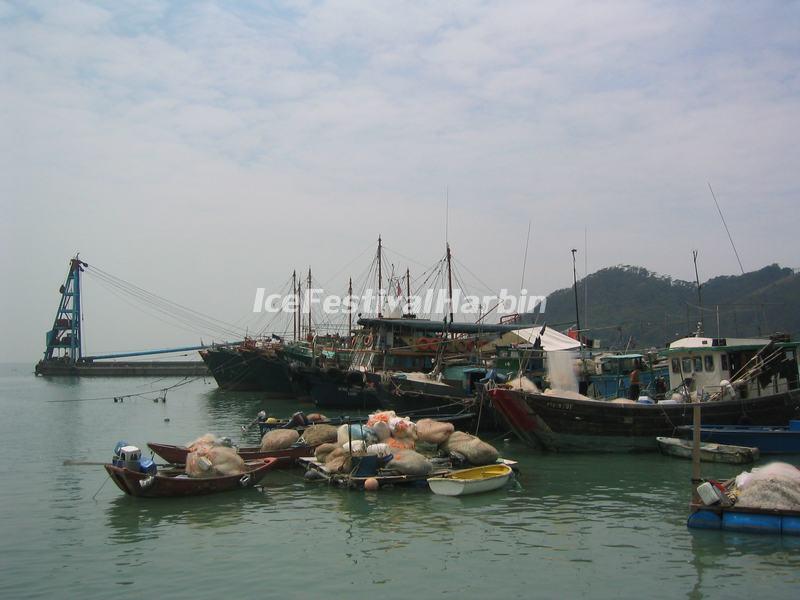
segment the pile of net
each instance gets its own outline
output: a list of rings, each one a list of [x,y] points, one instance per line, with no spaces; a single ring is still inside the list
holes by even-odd
[[[201,478],[234,475],[245,473],[245,462],[233,448],[222,446],[199,445],[193,452],[187,453],[185,469],[186,474],[192,477]]]
[[[471,464],[477,466],[495,463],[499,457],[499,453],[494,447],[475,436],[462,432],[457,432],[452,433],[445,442],[440,446],[446,451],[452,453],[456,453],[462,456]]]
[[[800,470],[787,463],[775,462],[748,472],[744,472],[736,477],[736,506],[750,508],[800,511]]]
[[[462,432],[455,432],[453,424],[429,419],[422,419],[415,423],[407,417],[398,417],[394,411],[378,411],[370,415],[366,424],[341,425],[335,432],[316,448],[315,459],[324,465],[329,473],[348,473],[353,466],[352,457],[374,455],[383,460],[387,470],[414,477],[427,476],[433,469],[432,462],[417,450],[418,442],[427,448],[458,456],[470,464],[478,466],[495,463],[500,455],[495,448],[476,437]]]
[[[332,425],[322,424],[314,424],[305,429],[302,436],[302,441],[307,445],[312,446],[316,446],[337,441],[338,437],[336,427]]]
[[[262,438],[260,449],[263,451],[272,451],[286,449],[291,447],[298,442],[300,435],[296,429],[274,429],[266,433]]]
[[[189,452],[193,452],[201,448],[205,448],[217,446],[232,447],[232,443],[229,437],[219,437],[211,433],[206,433],[185,445]]]

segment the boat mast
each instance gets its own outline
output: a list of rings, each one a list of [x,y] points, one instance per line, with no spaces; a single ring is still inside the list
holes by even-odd
[[[704,326],[703,311],[702,302],[701,285],[699,279],[697,264],[698,250],[693,250],[692,252],[695,272],[696,276],[696,281],[698,298],[699,326],[699,331],[701,334],[704,330]]]
[[[575,306],[576,316],[576,326],[579,343],[580,342],[581,332],[579,316],[579,308],[578,299],[577,284],[576,261],[576,257],[577,249],[572,249],[571,251],[573,259],[573,267],[574,289]]]
[[[298,338],[302,340],[302,326],[303,328],[302,319],[302,285],[299,280],[297,283],[297,299],[296,314],[298,325]]]
[[[410,273],[408,267],[407,269],[406,275],[407,291],[407,312],[410,316],[411,312],[411,307],[410,284]]]
[[[293,312],[293,337],[294,341],[298,341],[297,322],[297,314],[296,309]],[[296,274],[296,270],[293,270],[292,281],[292,294],[296,294],[297,290]]]
[[[453,300],[452,281],[451,258],[451,251],[448,241],[446,245],[447,255],[448,283],[449,313],[450,323],[453,324]]]
[[[381,237],[379,234],[377,254],[378,270],[378,319],[382,318],[382,302],[383,298],[382,287],[382,242]]]
[[[351,302],[351,307],[348,311],[348,334],[347,336],[349,341],[352,334],[352,277],[349,278],[348,293],[348,297],[350,304]]]
[[[307,336],[312,336],[312,313],[311,290],[311,268],[309,267],[308,273],[307,286],[307,290],[309,295],[308,306],[308,327]]]

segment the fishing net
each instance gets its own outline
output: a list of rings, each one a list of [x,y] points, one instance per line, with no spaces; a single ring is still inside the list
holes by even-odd
[[[306,428],[302,436],[302,440],[308,445],[312,446],[316,446],[337,441],[337,429],[334,425],[316,424]]]
[[[277,429],[268,432],[263,436],[261,446],[261,451],[271,451],[285,449],[290,447],[297,442],[300,436],[296,430],[292,429]]]
[[[333,451],[340,447],[333,443],[323,443],[318,446],[315,451],[315,458],[317,461],[324,462],[328,455]]]
[[[469,463],[477,466],[489,464],[496,462],[499,457],[499,453],[494,447],[474,436],[463,432],[453,432],[441,447],[448,452],[455,452],[464,456]]]
[[[755,480],[745,489],[739,492],[736,506],[743,507],[765,509],[776,509],[796,511],[800,510],[800,482],[789,479],[773,478]]]
[[[428,475],[432,469],[431,463],[422,455],[412,450],[402,450],[395,453],[393,459],[388,463],[387,468],[409,476],[420,477]]]
[[[192,477],[200,478],[240,474],[245,471],[245,464],[243,460],[234,449],[222,446],[215,447],[201,447],[187,455],[185,469],[186,474]]]
[[[454,427],[452,423],[446,423],[430,419],[421,419],[416,424],[416,432],[419,440],[426,443],[438,445],[446,441],[454,431]]]

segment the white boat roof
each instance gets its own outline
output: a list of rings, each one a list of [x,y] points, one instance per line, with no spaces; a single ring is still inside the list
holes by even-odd
[[[670,343],[669,350],[675,350],[684,349],[688,350],[699,349],[707,349],[739,347],[763,347],[770,343],[770,339],[754,338],[720,338],[720,339],[705,337],[685,337]]]
[[[548,351],[571,350],[578,349],[581,344],[576,340],[551,328],[547,327],[541,337],[541,346],[543,350]],[[512,333],[520,337],[528,343],[533,344],[539,335],[542,327],[540,326],[530,328],[517,330]]]

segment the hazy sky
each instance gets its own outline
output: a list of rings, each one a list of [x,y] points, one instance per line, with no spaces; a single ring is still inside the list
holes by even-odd
[[[1,328],[0,361],[36,360],[52,322],[68,258],[78,250],[86,261],[175,301],[233,322],[250,311],[256,287],[279,288],[295,268],[313,267],[319,280],[345,279],[366,269],[371,251],[339,273],[381,235],[389,248],[428,266],[445,248],[445,189],[449,194],[449,236],[455,256],[488,286],[519,288],[528,221],[533,223],[525,286],[542,295],[572,282],[570,248],[577,247],[580,272],[584,273],[584,233],[588,232],[588,271],[624,262],[685,279],[693,278],[691,249],[699,249],[701,278],[739,271],[707,185],[713,185],[747,271],[774,262],[797,268],[800,113],[800,4],[792,2],[281,2],[0,2],[0,90]],[[86,280],[86,344],[92,353],[198,342],[198,336],[151,319]]]

